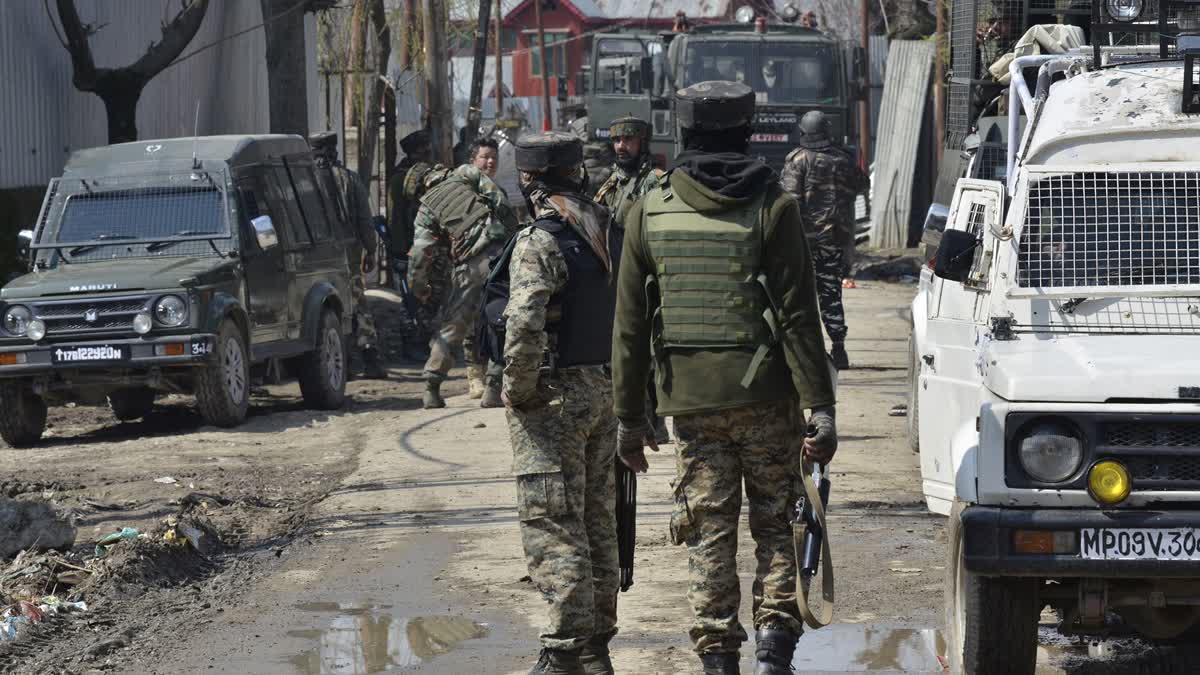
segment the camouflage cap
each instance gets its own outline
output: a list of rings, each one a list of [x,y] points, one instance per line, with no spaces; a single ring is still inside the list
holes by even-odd
[[[422,147],[431,145],[432,139],[428,130],[422,129],[407,135],[400,140],[400,146],[406,155],[410,155],[422,148]]]
[[[676,91],[676,116],[679,124],[682,128],[700,131],[717,131],[745,126],[751,123],[755,110],[755,98],[754,91],[743,83],[727,81],[705,81]]]
[[[517,168],[521,171],[536,173],[556,168],[569,169],[579,166],[583,160],[583,143],[576,135],[556,131],[548,132],[523,136],[515,143],[515,159]]]
[[[320,152],[324,152],[330,150],[336,151],[338,144],[338,138],[336,133],[332,131],[326,131],[310,135],[308,139],[310,147],[315,151]]]
[[[636,136],[644,139],[650,137],[650,126],[648,122],[632,115],[615,119],[611,122],[609,127],[610,137],[614,139],[619,137],[630,136]]]

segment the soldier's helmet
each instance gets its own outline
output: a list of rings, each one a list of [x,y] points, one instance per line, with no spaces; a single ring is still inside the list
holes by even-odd
[[[694,131],[719,131],[748,126],[753,120],[755,109],[755,92],[743,83],[717,80],[701,82],[676,91],[676,118],[681,128]]]
[[[419,152],[423,149],[431,146],[432,140],[429,131],[422,129],[407,135],[400,140],[401,148],[406,155],[412,155]]]
[[[804,114],[799,124],[799,128],[801,132],[807,140],[829,140],[831,133],[831,123],[825,113],[821,111],[814,110]]]
[[[326,131],[313,134],[309,136],[309,144],[315,156],[331,159],[335,159],[337,154],[338,137],[336,133],[331,131]]]
[[[530,134],[522,137],[515,143],[515,160],[518,171],[534,174],[550,172],[569,173],[577,169],[583,163],[583,143],[576,135],[552,131],[538,134]]]
[[[640,138],[644,141],[649,139],[651,130],[648,122],[637,117],[631,115],[613,120],[610,124],[609,130],[611,139],[628,136],[635,136]]]

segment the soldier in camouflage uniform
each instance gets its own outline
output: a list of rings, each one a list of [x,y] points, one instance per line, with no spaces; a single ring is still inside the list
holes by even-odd
[[[388,187],[388,251],[393,260],[392,268],[396,276],[407,277],[408,256],[413,240],[413,224],[419,204],[404,191],[411,171],[418,166],[428,168],[432,163],[432,149],[430,133],[426,130],[421,130],[408,134],[399,141],[405,156],[394,168]],[[430,338],[429,329],[436,314],[437,304],[412,303],[414,316],[408,316],[408,306],[402,307],[405,315],[400,324],[403,328],[402,349],[405,358],[423,360],[427,357],[426,350]],[[432,285],[435,289],[434,298],[443,298],[449,285],[449,269],[441,269]]]
[[[551,675],[612,674],[608,643],[616,632],[616,608],[619,579],[615,508],[614,446],[616,429],[608,371],[619,233],[610,231],[608,211],[581,195],[582,144],[574,135],[552,132],[523,138],[517,142],[516,157],[522,190],[535,222],[517,235],[509,268],[509,300],[504,313],[506,323],[504,396],[514,460],[522,541],[531,578],[549,604],[549,622],[540,635],[543,652],[531,673]]]
[[[651,191],[628,211],[618,284],[612,365],[619,457],[635,472],[648,469],[643,444],[649,444],[651,431],[643,413],[646,384],[654,362],[660,414],[674,416],[677,451],[671,538],[689,549],[689,600],[695,616],[689,634],[707,675],[738,674],[738,650],[747,637],[737,615],[741,599],[736,554],[743,481],[749,502],[749,523],[757,560],[753,597],[757,675],[786,675],[802,625],[796,600],[796,565],[791,526],[792,508],[801,490],[802,458],[828,463],[837,448],[832,373],[823,350],[813,269],[796,201],[781,188],[771,168],[747,155],[755,93],[741,82],[700,82],[676,93],[675,109],[684,147],[661,187]],[[805,408],[817,434],[801,442]]]
[[[408,272],[409,287],[419,301],[426,303],[433,295],[432,281],[438,263],[452,267],[452,282],[449,294],[441,305],[435,321],[437,328],[430,342],[430,354],[424,369],[426,389],[423,399],[424,408],[440,408],[446,406],[439,389],[455,362],[455,349],[462,348],[469,368],[480,366],[474,344],[475,326],[483,284],[488,274],[490,259],[500,251],[510,232],[516,229],[516,219],[502,191],[488,176],[473,165],[464,165],[452,170],[437,167],[424,175],[425,190],[414,222],[415,232]],[[496,391],[487,400],[499,404],[500,370],[496,365],[486,385]]]
[[[625,217],[634,203],[651,190],[659,186],[664,172],[652,166],[649,149],[651,134],[650,125],[645,121],[633,116],[615,119],[610,126],[610,137],[617,157],[609,177],[596,193],[595,200],[607,207],[613,215],[615,224],[623,230]],[[657,397],[653,386],[649,386],[647,393],[647,414],[654,426],[656,443],[667,443],[670,439],[664,420],[656,414]]]
[[[845,149],[835,144],[830,137],[830,123],[821,111],[811,111],[802,118],[800,128],[803,134],[800,147],[788,155],[782,174],[782,186],[799,200],[817,277],[817,289],[824,325],[832,344],[830,353],[837,368],[842,371],[850,366],[845,347],[847,332],[842,297],[842,280],[849,276],[848,253],[854,246],[853,199],[867,188],[868,180]]]
[[[376,262],[375,248],[377,234],[373,225],[368,190],[356,173],[345,168],[337,158],[337,135],[332,132],[323,132],[309,137],[316,161],[329,167],[336,182],[336,198],[341,200],[341,207],[355,238],[356,246],[349,247],[349,263],[351,274],[351,288],[354,305],[354,332],[357,347],[360,351],[364,368],[363,377],[370,379],[387,379],[388,373],[379,360],[379,338],[374,319],[367,302],[365,276],[374,270]]]

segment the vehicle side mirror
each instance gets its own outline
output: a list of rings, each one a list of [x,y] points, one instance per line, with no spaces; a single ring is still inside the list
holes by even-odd
[[[930,205],[927,211],[922,232],[922,243],[934,246],[939,245],[948,217],[948,207],[943,204],[934,202]]]
[[[27,261],[29,257],[34,234],[33,230],[20,230],[18,234],[17,254],[20,259]]]
[[[950,230],[943,232],[934,267],[934,274],[939,277],[951,281],[962,282],[967,279],[974,259],[973,253],[979,242],[974,234],[960,230]]]
[[[645,56],[640,59],[639,75],[642,92],[653,93],[655,86],[653,57]]]
[[[262,215],[256,217],[251,220],[257,242],[261,250],[266,251],[270,250],[278,245],[278,236],[273,224],[271,217],[266,215]]]

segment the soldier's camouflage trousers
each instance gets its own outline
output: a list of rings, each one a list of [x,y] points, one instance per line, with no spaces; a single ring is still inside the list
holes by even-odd
[[[356,345],[359,350],[380,346],[375,321],[367,303],[365,281],[360,273],[351,279],[351,291],[355,307],[353,320]]]
[[[610,379],[600,367],[561,369],[545,389],[546,404],[522,410],[506,409],[514,460],[521,536],[530,577],[549,605],[548,623],[539,635],[543,648],[574,650],[593,637],[609,638],[616,633],[616,611],[619,576],[616,532],[614,454],[616,428]]]
[[[455,348],[462,347],[467,365],[477,363],[474,328],[479,312],[479,304],[482,298],[482,289],[489,271],[490,251],[480,254],[453,268],[451,275],[451,285],[448,295],[439,309],[434,322],[435,328],[429,343],[430,353],[424,369],[426,377],[443,378],[455,364]]]
[[[741,600],[736,557],[743,480],[749,503],[749,527],[755,543],[756,575],[753,587],[753,626],[777,628],[801,635],[803,628],[795,601],[796,567],[791,525],[792,512],[799,492],[801,456],[800,414],[791,400],[674,417],[678,474],[673,486],[675,503],[671,519],[671,536],[675,544],[686,543],[689,551],[689,576],[688,599],[695,617],[689,633],[697,653],[736,652],[747,635],[737,615]]]
[[[823,322],[830,340],[836,342],[845,340],[847,333],[842,297],[842,280],[847,273],[844,247],[835,241],[833,235],[822,235],[808,239],[815,270],[818,298]]]

